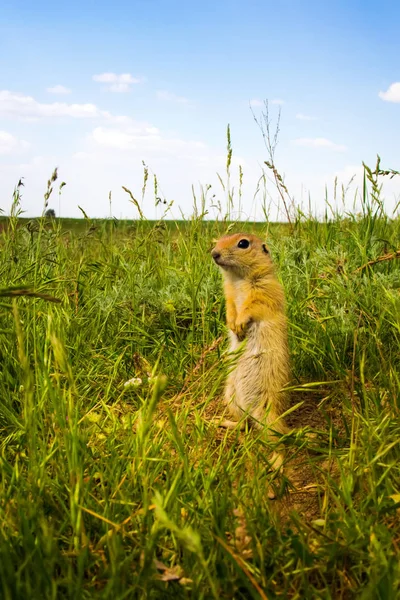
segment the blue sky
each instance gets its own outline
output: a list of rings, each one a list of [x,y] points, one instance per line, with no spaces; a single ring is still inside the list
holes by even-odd
[[[384,165],[399,169],[398,131],[400,123],[400,5],[394,1],[373,2],[268,1],[192,2],[158,0],[66,3],[3,0],[0,23],[0,209],[9,210],[13,186],[22,175],[25,179],[23,206],[29,216],[41,213],[46,181],[53,168],[58,165],[60,181],[67,181],[60,204],[56,193],[49,204],[64,216],[80,216],[78,204],[93,218],[109,215],[108,193],[112,191],[112,213],[117,217],[136,215],[121,186],[127,186],[139,198],[142,185],[142,158],[157,175],[161,194],[175,202],[170,215],[190,214],[192,209],[191,184],[212,184],[216,199],[224,203],[224,192],[214,173],[224,173],[227,123],[231,128],[233,146],[232,183],[237,185],[238,165],[244,166],[243,217],[261,216],[260,199],[252,200],[263,161],[268,157],[248,106],[251,101],[256,115],[262,110],[261,102],[268,98],[273,119],[282,112],[276,161],[296,202],[308,202],[308,193],[317,212],[323,210],[324,184],[331,192],[336,174],[345,185],[354,173],[359,177],[362,159],[372,165],[378,152]],[[400,187],[394,179],[384,187],[388,209],[394,206]],[[144,212],[149,218],[157,215],[150,190],[144,201]],[[277,217],[276,194],[271,183],[266,186],[273,217]]]

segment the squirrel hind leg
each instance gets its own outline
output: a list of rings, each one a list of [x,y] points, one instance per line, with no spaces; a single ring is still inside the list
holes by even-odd
[[[272,432],[276,432],[283,435],[289,432],[289,429],[285,421],[282,417],[280,412],[278,412],[271,407],[266,414],[266,424],[268,428]]]
[[[228,429],[232,429],[239,428],[240,431],[243,431],[245,428],[245,423],[243,422],[234,421],[226,419],[217,424],[219,425],[217,426]]]
[[[224,399],[224,403],[227,409],[231,416],[234,420],[239,421],[243,416],[243,412],[238,405],[237,400],[237,392],[235,384],[234,372],[228,376],[228,379],[225,388]]]
[[[228,373],[225,384],[224,393],[224,404],[227,406],[234,402],[235,397],[237,393],[236,386],[236,376],[237,372],[235,368],[232,371]]]
[[[266,406],[259,406],[253,409],[250,414],[252,418],[252,424],[255,428],[259,429],[266,427],[281,434],[284,434],[288,432],[287,425],[281,415],[284,411],[278,410],[274,403],[270,402]]]

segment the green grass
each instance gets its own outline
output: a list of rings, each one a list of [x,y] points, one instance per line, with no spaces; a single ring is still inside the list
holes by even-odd
[[[18,196],[0,239],[0,432],[0,566],[1,598],[156,598],[355,598],[388,600],[398,598],[400,529],[400,261],[394,258],[359,269],[369,261],[399,249],[400,220],[385,216],[375,186],[370,197],[364,189],[362,215],[335,215],[323,222],[297,215],[291,228],[280,223],[233,224],[232,229],[266,234],[287,298],[293,378],[292,404],[304,403],[289,417],[296,428],[280,441],[286,449],[285,472],[277,475],[269,470],[270,446],[263,432],[221,432],[209,420],[218,414],[226,368],[225,345],[217,340],[225,334],[221,277],[209,256],[213,238],[226,231],[229,223],[205,221],[200,217],[184,222],[126,222],[81,220],[77,228],[72,221],[40,219],[26,222],[18,214]],[[270,485],[276,490],[276,500],[267,498]],[[131,378],[139,378],[137,385],[123,386]]]

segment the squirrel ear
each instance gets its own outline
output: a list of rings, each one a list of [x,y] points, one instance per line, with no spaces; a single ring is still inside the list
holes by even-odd
[[[267,244],[262,244],[263,251],[267,254],[269,254],[269,251],[266,245]]]

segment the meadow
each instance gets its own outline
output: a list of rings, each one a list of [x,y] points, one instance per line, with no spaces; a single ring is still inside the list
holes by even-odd
[[[224,215],[211,222],[200,209],[187,221],[103,220],[24,219],[20,211],[20,187],[16,188],[11,216],[3,219],[0,237],[0,578],[2,599],[123,598],[348,599],[354,598],[390,600],[399,597],[400,568],[400,217],[385,214],[378,171],[366,170],[361,212],[352,214],[329,210],[321,220],[297,211],[289,223],[236,223]],[[211,241],[227,231],[248,231],[266,237],[286,294],[292,368],[290,432],[271,443],[262,431],[224,431],[213,420],[223,414],[221,396],[227,367],[225,315],[220,274],[210,258]],[[276,444],[285,451],[284,472],[271,471],[268,458]]]

